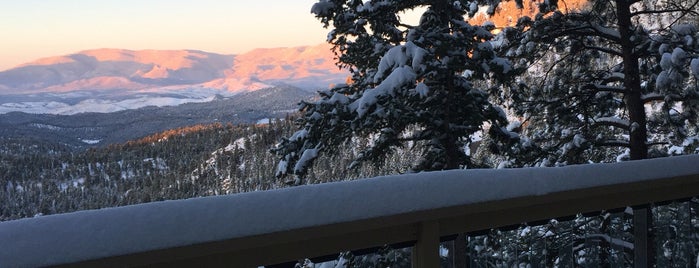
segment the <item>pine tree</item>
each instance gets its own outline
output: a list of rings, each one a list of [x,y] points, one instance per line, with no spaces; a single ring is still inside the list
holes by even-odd
[[[422,159],[412,167],[413,171],[464,168],[471,166],[469,157],[462,148],[471,142],[471,136],[489,126],[491,131],[499,131],[506,119],[503,111],[489,102],[487,92],[475,87],[473,81],[493,77],[506,78],[511,70],[509,61],[496,57],[489,41],[493,38],[490,26],[473,26],[465,22],[464,16],[477,10],[477,3],[467,6],[458,1],[445,0],[423,1],[390,1],[322,0],[313,6],[312,11],[327,27],[333,27],[327,39],[334,47],[339,67],[351,71],[351,82],[321,92],[319,101],[302,103],[302,117],[298,123],[300,129],[291,136],[282,140],[274,150],[281,158],[276,175],[295,174],[297,184],[320,154],[338,154],[336,148],[356,137],[368,137],[372,141],[351,166],[356,166],[359,162],[379,160],[396,148],[410,144],[421,150]],[[408,25],[400,20],[399,14],[418,8],[425,8],[418,25]]]
[[[505,46],[504,52],[516,63],[515,69],[526,73],[516,85],[498,94],[500,99],[508,103],[517,116],[523,118],[522,136],[510,135],[496,137],[511,142],[509,150],[514,154],[509,163],[514,166],[555,166],[579,163],[633,160],[687,153],[697,153],[699,97],[699,48],[697,28],[697,1],[677,1],[667,2],[618,0],[614,1],[590,1],[587,8],[580,10],[563,10],[558,8],[555,0],[542,3],[539,14],[533,19],[525,17],[520,19],[516,29],[508,29],[503,33]],[[636,246],[635,263],[653,265],[654,248],[644,248]],[[634,210],[634,225],[653,222],[648,208]],[[603,212],[597,232],[604,234],[609,231],[611,217]],[[635,228],[637,243],[647,236],[645,228]],[[605,253],[600,255],[599,263],[612,263]]]
[[[683,22],[697,17],[696,9],[698,1],[657,4],[653,1],[591,1],[587,9],[562,11],[553,6],[542,5],[540,14],[533,20],[526,17],[520,19],[517,30],[508,29],[504,34],[510,45],[505,53],[517,64],[516,69],[528,71],[518,84],[502,92],[514,112],[524,120],[523,136],[514,147],[519,154],[513,160],[515,166],[550,166],[592,162],[607,162],[625,159],[641,159],[675,154],[696,153],[699,94],[699,43],[696,25]]]

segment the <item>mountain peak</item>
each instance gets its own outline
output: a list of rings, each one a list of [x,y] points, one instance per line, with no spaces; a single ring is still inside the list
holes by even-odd
[[[180,89],[190,87],[203,87],[230,92],[253,90],[281,83],[289,84],[307,89],[325,88],[332,83],[343,81],[346,74],[333,64],[333,55],[327,43],[315,46],[284,48],[262,48],[238,55],[228,55],[212,53],[196,50],[134,50],[107,48],[87,50],[68,55],[40,59],[0,73],[0,91],[25,92],[79,91],[147,89],[151,91],[176,86]]]

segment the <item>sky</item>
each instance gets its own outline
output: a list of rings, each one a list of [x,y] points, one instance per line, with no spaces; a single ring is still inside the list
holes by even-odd
[[[324,42],[328,31],[309,11],[316,0],[272,0],[260,1],[238,0],[23,0],[3,0],[0,10],[0,71],[44,57],[64,55],[90,49],[102,48],[143,49],[193,49],[225,54],[240,54],[255,48],[287,47],[319,44]]]

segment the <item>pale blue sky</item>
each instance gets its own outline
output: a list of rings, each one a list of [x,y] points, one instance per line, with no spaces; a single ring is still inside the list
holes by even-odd
[[[42,57],[62,55],[95,48],[158,49],[197,49],[211,52],[237,54],[259,47],[282,47],[318,44],[324,42],[327,31],[309,12],[315,0],[270,0],[264,1],[226,0],[28,0],[2,0],[0,10],[0,71]]]

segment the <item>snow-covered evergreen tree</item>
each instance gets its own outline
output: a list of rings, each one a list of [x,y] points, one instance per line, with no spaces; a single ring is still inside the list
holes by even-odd
[[[697,115],[699,99],[699,42],[696,21],[696,1],[665,2],[620,0],[616,1],[590,1],[587,9],[563,12],[557,9],[554,1],[541,4],[541,13],[533,19],[527,17],[519,19],[517,30],[509,29],[503,34],[509,45],[506,53],[515,62],[517,70],[528,70],[518,84],[503,92],[513,111],[522,118],[526,127],[522,128],[524,136],[514,147],[519,156],[513,159],[514,165],[533,165],[550,166],[592,162],[604,162],[628,159],[639,159],[676,154],[697,153]]]
[[[506,121],[504,113],[489,102],[487,92],[475,87],[472,81],[489,77],[507,77],[511,70],[509,61],[496,57],[490,41],[493,37],[488,26],[473,26],[465,22],[464,16],[477,10],[478,4],[451,0],[413,1],[385,0],[380,1],[322,0],[313,6],[312,11],[331,30],[327,40],[334,45],[339,67],[351,70],[351,80],[321,93],[319,101],[302,103],[303,116],[299,122],[300,130],[280,143],[274,150],[281,157],[277,175],[295,174],[297,184],[321,153],[334,154],[339,146],[354,137],[371,137],[371,143],[355,162],[380,159],[397,147],[411,145],[422,151],[422,160],[413,166],[413,170],[437,170],[469,167],[471,163],[463,148],[471,142],[471,136],[489,126],[500,126]],[[400,14],[417,8],[424,10],[418,25],[409,25],[401,21]]]
[[[520,131],[522,136],[510,135],[496,137],[510,142],[513,157],[506,162],[513,166],[555,166],[579,163],[623,161],[697,152],[699,97],[699,48],[697,26],[697,1],[600,1],[592,0],[584,10],[566,10],[558,8],[556,1],[546,1],[540,5],[540,12],[535,18],[521,17],[515,29],[506,29],[502,35],[503,52],[515,63],[514,69],[523,73],[518,82],[506,90],[494,92],[523,122],[508,129]],[[622,230],[617,237],[627,244],[647,236],[644,229],[634,228],[635,236],[628,235],[630,230],[623,227],[630,223],[631,214],[635,225],[642,221],[653,224],[647,208],[616,217],[604,212],[598,218],[597,228],[591,228],[583,237],[592,238],[599,244],[592,246],[583,244],[577,235],[570,237],[556,233],[561,238],[555,241],[571,241],[572,245],[585,260],[604,265],[616,262],[608,232]],[[655,246],[642,250],[635,246],[637,260],[653,264],[656,251],[666,238],[656,232]],[[620,259],[628,265],[633,258],[627,256]],[[662,210],[655,210],[656,217],[664,218]],[[565,230],[576,228],[574,223]]]

